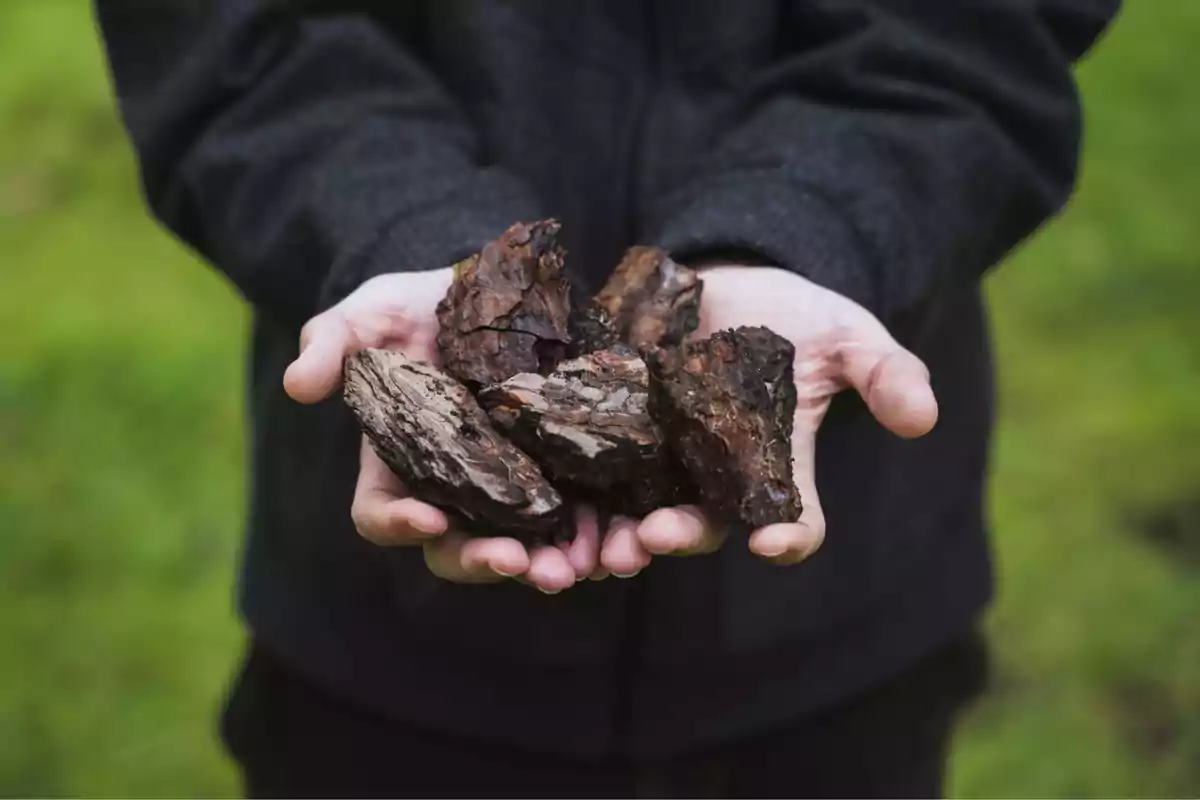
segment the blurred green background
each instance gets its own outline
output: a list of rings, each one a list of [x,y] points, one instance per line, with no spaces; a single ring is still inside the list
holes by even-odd
[[[231,288],[152,223],[140,203],[131,155],[115,114],[97,40],[85,0],[0,0],[0,542],[0,795],[229,795],[238,785],[216,742],[214,715],[242,644],[231,601],[243,500],[241,362],[246,313]],[[1088,111],[1086,157],[1079,195],[1068,212],[1011,259],[991,280],[1001,371],[1001,414],[991,492],[1002,595],[990,618],[999,664],[995,689],[971,714],[955,747],[951,791],[958,796],[1198,796],[1200,791],[1200,96],[1200,3],[1195,0],[1133,1],[1080,74]]]

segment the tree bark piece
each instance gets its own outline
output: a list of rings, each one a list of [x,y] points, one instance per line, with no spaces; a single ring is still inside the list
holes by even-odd
[[[575,492],[608,512],[641,517],[654,509],[686,502],[691,481],[671,456],[662,431],[648,413],[648,378],[645,362],[628,348],[618,346],[562,362],[548,377],[526,372],[482,391],[479,398],[498,428],[536,459],[556,486],[576,488]]]
[[[464,518],[467,532],[491,535],[508,534],[528,543],[545,543],[570,536],[571,530],[561,495],[549,484],[534,461],[492,428],[488,417],[465,386],[435,368],[392,351],[369,348],[347,359],[345,366],[344,397],[380,457],[417,498]]]
[[[561,226],[554,219],[515,224],[477,253],[455,266],[456,279],[436,311],[440,329],[436,340],[444,370],[473,389],[501,382],[521,372],[546,373],[566,354],[570,340],[569,319],[571,309],[569,283],[563,273],[564,252],[556,238]]]
[[[607,312],[593,301],[573,309],[569,320],[572,343],[568,353],[573,358],[611,348],[621,343],[618,332]]]
[[[618,339],[639,351],[649,347],[678,345],[698,327],[702,282],[696,271],[673,261],[664,250],[654,247],[636,246],[628,249],[611,276],[594,300],[594,304],[609,321]]]
[[[706,340],[646,352],[650,381],[650,413],[663,429],[676,454],[698,487],[705,506],[724,524],[745,529],[798,520],[803,507],[792,476],[791,436],[797,399],[793,376],[794,346],[765,327],[744,327],[717,333]]]

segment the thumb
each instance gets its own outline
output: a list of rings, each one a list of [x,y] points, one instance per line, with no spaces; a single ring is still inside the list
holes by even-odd
[[[289,366],[285,372],[283,381],[285,390],[290,397],[301,403],[315,403],[324,399],[334,392],[340,384],[343,361],[347,353],[356,348],[357,338],[343,316],[339,312],[331,310],[317,316],[310,320],[301,331],[299,355]]]
[[[923,436],[933,428],[938,419],[938,404],[931,385],[929,372],[925,364],[916,356],[902,347],[888,336],[887,345],[880,347],[866,347],[852,346],[842,351],[846,378],[862,397],[877,420],[895,434],[907,438]]]

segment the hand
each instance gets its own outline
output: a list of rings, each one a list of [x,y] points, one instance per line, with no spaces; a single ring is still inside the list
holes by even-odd
[[[513,578],[553,594],[592,574],[598,577],[600,540],[595,510],[579,508],[574,542],[557,547],[547,546],[530,551],[516,539],[505,537],[472,537],[450,530],[448,516],[437,508],[413,498],[364,438],[361,450],[360,468],[351,515],[361,536],[381,546],[421,545],[429,570],[444,579],[459,583],[487,583]],[[453,282],[452,268],[427,272],[390,274],[370,279],[340,303],[309,321],[301,331],[300,354],[284,374],[284,388],[293,399],[305,403],[320,402],[339,388],[344,358],[360,349],[383,347],[396,349],[413,359],[437,363],[435,308]],[[604,545],[608,550],[634,547],[635,526],[618,521],[611,529]]]
[[[774,268],[722,265],[703,269],[704,286],[697,337],[706,337],[717,331],[740,326],[766,326],[795,344],[795,377],[798,399],[793,438],[794,476],[804,507],[800,521],[762,527],[750,534],[750,551],[781,565],[797,563],[813,553],[823,541],[826,525],[815,483],[815,452],[817,431],[834,395],[851,386],[861,395],[875,418],[893,433],[906,438],[922,436],[935,426],[938,411],[927,368],[917,357],[899,345],[876,317],[853,301],[790,272]],[[639,524],[638,539],[648,553],[684,555],[710,551],[720,546],[723,533],[714,529],[696,507],[656,510]]]

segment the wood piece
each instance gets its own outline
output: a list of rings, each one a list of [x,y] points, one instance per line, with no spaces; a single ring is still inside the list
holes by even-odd
[[[797,399],[793,376],[794,346],[765,327],[744,327],[717,333],[705,340],[645,353],[650,380],[650,413],[665,431],[673,449],[697,485],[706,507],[725,524],[744,529],[798,520],[803,506],[792,476],[791,436]]]
[[[648,378],[644,361],[629,349],[620,346],[563,362],[548,377],[526,372],[482,391],[479,398],[497,427],[539,462],[548,477],[565,490],[567,486],[608,512],[640,517],[656,509],[688,501],[689,480],[671,456],[661,431],[648,414]]]
[[[550,542],[571,535],[562,496],[546,480],[535,462],[492,428],[488,417],[465,386],[433,367],[410,359],[396,351],[369,349],[348,358],[345,365],[344,397],[380,457],[417,498],[463,518],[467,532],[491,535],[508,534],[528,543]]]
[[[473,390],[505,380],[521,372],[548,373],[565,354],[571,339],[568,321],[571,309],[569,283],[563,273],[564,252],[555,239],[561,226],[554,219],[514,224],[497,239],[455,267],[456,279],[436,311],[440,327],[437,343],[443,369]]]
[[[569,321],[572,342],[568,355],[573,358],[613,347],[620,342],[618,332],[605,310],[592,302],[573,309]]]
[[[678,345],[698,327],[702,282],[696,271],[673,261],[664,250],[654,247],[636,246],[628,249],[611,276],[594,300],[594,304],[613,330],[617,338],[639,351],[648,347]]]

